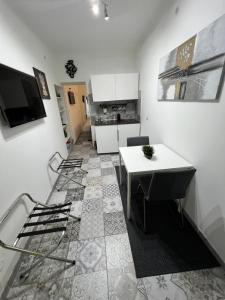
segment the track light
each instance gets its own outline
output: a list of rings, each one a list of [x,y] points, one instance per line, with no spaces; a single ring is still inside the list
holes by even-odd
[[[105,21],[108,21],[110,18],[108,12],[109,7],[110,3],[110,0],[91,0],[91,8],[94,15],[97,16],[100,14],[100,13],[101,4],[104,11],[104,17]],[[106,1],[108,2],[105,2]]]
[[[109,20],[108,9],[106,4],[104,2],[104,12],[105,20],[108,21]]]
[[[94,15],[98,16],[99,14],[99,7],[98,3],[94,3],[92,6],[92,10],[94,14]]]

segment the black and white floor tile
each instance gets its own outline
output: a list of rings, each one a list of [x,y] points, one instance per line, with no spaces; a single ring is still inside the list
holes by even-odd
[[[105,213],[111,213],[121,211],[123,210],[122,204],[120,196],[115,196],[117,197],[104,197],[103,200],[103,209]]]
[[[99,238],[96,238],[92,239],[79,241],[78,244],[77,252],[76,257],[76,269],[75,273],[78,274],[90,273],[100,271],[106,270],[106,256],[104,236]]]
[[[220,268],[164,275],[139,279],[136,278],[131,250],[125,222],[119,189],[114,167],[119,164],[118,154],[98,155],[90,141],[90,132],[83,132],[70,155],[74,158],[84,157],[82,168],[88,171],[88,175],[77,173],[74,180],[81,182],[87,186],[85,190],[77,184],[71,182],[65,185],[61,192],[56,190],[52,193],[49,203],[61,203],[67,201],[72,201],[71,215],[81,216],[81,222],[69,221],[67,232],[61,244],[53,254],[76,260],[76,265],[71,265],[46,259],[37,267],[31,271],[27,280],[23,281],[19,279],[19,273],[31,265],[35,258],[31,256],[21,256],[3,295],[3,299],[36,300],[77,300],[145,300],[225,300],[225,272]],[[60,234],[31,237],[27,245],[32,250],[47,251],[57,243]],[[66,182],[62,175],[57,182],[56,188]]]
[[[104,228],[103,213],[101,212],[95,212],[97,213],[92,213],[84,214],[81,221],[80,229],[79,240],[92,238],[96,237],[100,237],[104,236]]]
[[[110,235],[126,233],[127,232],[125,220],[123,212],[121,211],[122,212],[109,213],[105,213],[104,216],[104,224],[105,236]]]
[[[107,268],[109,269],[120,268],[124,268],[128,266],[133,263],[133,262],[129,240],[127,233],[123,234],[107,236],[105,238],[106,245],[107,261]]]
[[[92,300],[93,299],[100,300],[104,300],[108,299],[108,293],[107,276],[107,272],[105,271],[97,271],[99,272],[95,272],[87,274],[83,274],[75,277],[76,279],[73,284],[72,291],[71,299],[88,300],[88,299]]]
[[[106,168],[101,168],[101,176],[114,175],[115,175],[115,169],[112,167],[108,167]]]
[[[117,268],[108,270],[108,283],[109,295],[109,299],[113,299],[117,300],[124,299],[145,300],[148,300],[147,295],[143,280],[144,279],[137,279],[135,275],[135,271],[133,267],[133,265],[130,265],[124,268]]]

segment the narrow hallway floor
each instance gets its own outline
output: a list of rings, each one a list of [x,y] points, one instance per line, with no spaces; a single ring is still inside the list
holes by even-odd
[[[4,299],[38,300],[53,299],[67,300],[71,299],[88,300],[140,300],[144,299],[165,300],[208,300],[225,299],[225,274],[222,268],[210,269],[137,279],[135,272],[123,211],[117,179],[114,166],[118,165],[119,158],[117,154],[98,155],[90,140],[90,132],[86,130],[82,133],[69,157],[77,158],[84,157],[82,168],[88,171],[87,175],[78,174],[76,180],[87,186],[85,190],[72,182],[65,185],[64,190],[59,192],[55,188],[50,199],[50,203],[72,201],[72,210],[75,215],[81,215],[81,223],[71,221],[65,238],[54,254],[76,260],[76,266],[70,266],[63,263],[46,259],[42,264],[31,272],[29,278],[24,282],[19,282],[19,273],[31,264],[35,258],[28,256],[21,256],[20,260],[4,293]],[[29,249],[45,251],[56,243],[57,234],[52,236],[34,237],[29,240]],[[60,177],[57,182],[56,188],[66,180]]]

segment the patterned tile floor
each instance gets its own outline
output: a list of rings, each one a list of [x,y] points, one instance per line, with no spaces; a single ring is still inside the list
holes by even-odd
[[[140,300],[144,299],[165,300],[220,300],[225,299],[225,272],[220,268],[151,277],[140,279],[136,278],[130,246],[125,223],[119,189],[114,167],[118,162],[118,155],[97,155],[96,150],[92,148],[89,132],[84,132],[76,144],[70,156],[75,158],[84,157],[83,166],[88,172],[87,176],[79,175],[76,179],[88,186],[85,190],[72,183],[67,184],[61,192],[54,191],[50,199],[51,203],[57,202],[72,201],[72,213],[81,215],[81,223],[70,221],[66,235],[61,245],[53,254],[77,260],[75,266],[46,259],[36,269],[32,270],[28,279],[24,282],[20,282],[18,274],[32,263],[35,258],[28,256],[22,256],[3,295],[3,299],[43,300],[47,299],[62,300],[78,299],[87,300]],[[29,241],[29,248],[44,251],[55,245],[58,234],[52,236],[34,237]],[[64,183],[64,178],[59,178],[57,185]]]

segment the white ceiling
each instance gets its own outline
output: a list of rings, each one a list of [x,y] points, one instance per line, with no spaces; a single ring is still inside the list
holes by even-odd
[[[103,8],[99,17],[94,16],[91,9],[91,0],[5,0],[20,18],[29,26],[32,31],[38,35],[41,40],[57,53],[74,52],[109,52],[134,51],[141,44],[148,33],[153,29],[157,21],[168,8],[175,0],[112,0],[109,9],[110,21],[106,22],[104,18]]]

